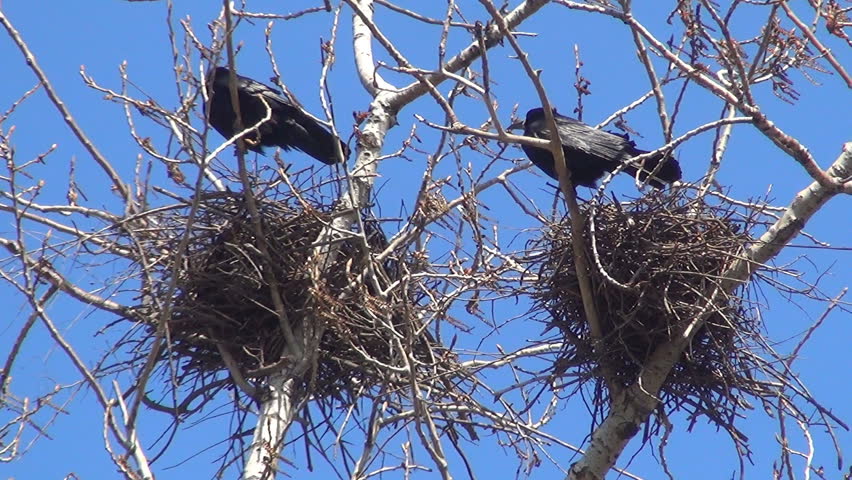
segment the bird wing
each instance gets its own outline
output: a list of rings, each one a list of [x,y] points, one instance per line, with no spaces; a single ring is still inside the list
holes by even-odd
[[[562,143],[567,150],[580,151],[587,155],[583,159],[593,159],[597,162],[602,162],[607,170],[611,171],[619,165],[624,163],[636,156],[648,152],[636,148],[635,143],[628,137],[594,128],[570,119],[561,119],[558,126]],[[681,179],[681,171],[678,163],[674,158],[664,158],[661,154],[645,160],[641,168],[637,165],[628,165],[623,167],[623,171],[632,176],[639,175],[640,180],[645,180],[649,172],[654,170],[657,165],[662,159],[665,163],[647,183],[657,188],[663,188],[665,184]]]
[[[296,105],[284,94],[277,90],[255,81],[248,79],[250,81],[245,84],[245,92],[250,95],[259,96],[268,102],[273,112],[273,121],[284,128],[277,131],[279,144],[282,148],[295,148],[326,164],[335,164],[338,160],[334,142],[340,142],[345,157],[348,156],[348,148],[315,118]]]
[[[303,110],[288,98],[285,93],[249,78],[243,77],[240,80],[240,88],[247,94],[261,97],[268,102],[273,111],[277,111],[283,113],[287,119],[292,120],[287,122],[289,127],[298,129],[300,134],[306,135],[311,134],[321,134],[317,128],[321,129],[323,128],[316,124],[316,119]]]
[[[545,140],[551,140],[551,131],[548,124],[546,120],[542,119],[529,126],[525,129],[524,135],[533,137]]]
[[[581,122],[565,117],[557,119],[557,125],[560,136],[560,140],[564,147],[596,157],[603,161],[616,162],[624,161],[632,156],[635,149],[631,142],[619,136],[587,125]]]
[[[270,102],[270,106],[274,108],[277,106],[288,106],[294,108],[296,108],[292,101],[279,91],[266,85],[246,77],[240,77],[238,88],[247,94],[251,95],[260,96]]]

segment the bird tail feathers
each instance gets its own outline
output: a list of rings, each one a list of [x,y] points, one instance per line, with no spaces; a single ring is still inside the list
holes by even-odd
[[[335,145],[335,141],[339,141],[344,158],[348,158],[350,151],[349,147],[342,141],[338,139],[330,132],[324,128],[311,122],[303,122],[302,125],[306,130],[301,134],[305,137],[298,142],[294,142],[294,146],[317,160],[329,165],[337,163],[340,161]]]
[[[629,165],[624,168],[625,172],[635,177],[638,173],[640,181],[646,181],[650,173],[656,171],[656,173],[646,182],[656,188],[664,188],[666,184],[670,184],[680,179],[682,175],[681,169],[677,160],[670,156],[665,156],[661,155],[651,157],[645,160],[642,165]],[[648,152],[637,151],[637,155]],[[664,163],[657,169],[661,160]]]

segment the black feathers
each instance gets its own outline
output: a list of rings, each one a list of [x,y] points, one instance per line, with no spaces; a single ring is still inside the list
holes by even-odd
[[[614,171],[619,165],[636,156],[647,152],[636,148],[634,142],[622,136],[591,127],[577,120],[554,113],[554,117],[573,184],[591,187],[595,187],[597,181],[608,171]],[[678,162],[673,158],[659,155],[645,160],[644,165],[639,173],[639,178],[643,181],[656,167],[662,159],[664,164],[647,183],[659,189],[681,178],[681,170]],[[513,124],[511,128],[524,127],[524,135],[549,140],[551,136],[543,108],[535,108],[528,111],[524,122]],[[549,176],[557,179],[552,153],[546,149],[522,145],[523,149],[531,161]],[[622,171],[635,176],[638,166],[626,166]]]
[[[340,161],[335,144],[339,141],[344,157],[349,157],[349,147],[338,139],[327,129],[296,106],[278,91],[249,78],[236,75],[237,92],[242,124],[243,128],[252,128],[270,114],[270,118],[244,137],[247,148],[258,153],[263,153],[263,147],[278,146],[285,150],[297,149],[326,164],[333,164]],[[207,78],[207,85],[209,102],[206,108],[210,125],[226,138],[231,138],[237,133],[234,128],[235,113],[233,109],[229,87],[230,70],[224,67],[216,67]]]

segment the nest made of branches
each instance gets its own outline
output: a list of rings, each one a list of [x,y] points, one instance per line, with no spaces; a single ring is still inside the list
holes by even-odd
[[[260,379],[283,366],[286,343],[282,321],[295,333],[323,327],[314,366],[303,377],[303,386],[315,398],[347,401],[375,385],[389,380],[381,366],[398,364],[400,337],[412,343],[416,355],[429,358],[432,346],[425,332],[417,329],[416,299],[399,284],[401,259],[393,255],[380,263],[373,259],[389,245],[378,220],[363,215],[363,235],[346,235],[329,241],[336,254],[326,265],[316,265],[314,254],[321,231],[329,227],[331,207],[257,197],[261,238],[242,194],[215,194],[204,199],[187,233],[185,212],[174,213],[160,222],[175,229],[161,251],[178,252],[185,232],[189,239],[177,268],[165,261],[162,277],[154,291],[152,305],[171,304],[168,343],[162,359],[181,366],[177,381],[181,384],[195,384],[194,390],[214,382],[232,383],[233,367],[248,379]],[[278,291],[281,302],[277,307],[271,291]],[[153,338],[156,326],[151,324],[148,335]],[[319,269],[324,273],[312,276],[311,269]],[[231,360],[231,371],[225,363]]]
[[[549,225],[535,247],[542,252],[533,265],[538,271],[538,281],[533,290],[537,310],[547,312],[549,325],[558,329],[566,346],[555,363],[554,376],[576,375],[582,383],[592,380],[599,394],[604,392],[601,372],[607,371],[616,383],[624,387],[633,383],[657,347],[669,341],[680,326],[709,310],[709,316],[669,375],[660,393],[661,405],[669,411],[685,410],[694,419],[703,415],[739,439],[745,438],[732,426],[737,410],[749,406],[742,394],[761,396],[767,394],[767,385],[755,378],[758,367],[752,350],[760,333],[757,311],[747,299],[748,289],[742,288],[709,305],[706,295],[720,284],[720,276],[742,252],[750,239],[748,222],[734,206],[726,204],[711,205],[701,199],[689,198],[685,189],[666,193],[655,193],[628,203],[586,204],[582,208],[586,220],[583,234],[596,306],[602,329],[602,340],[593,348],[575,269],[570,217]]]

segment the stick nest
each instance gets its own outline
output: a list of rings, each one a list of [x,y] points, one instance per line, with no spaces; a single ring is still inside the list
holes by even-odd
[[[702,200],[686,198],[685,191],[649,195],[627,204],[586,205],[581,208],[586,219],[584,238],[595,302],[602,329],[602,341],[593,348],[575,269],[570,218],[549,225],[535,247],[544,252],[535,262],[539,275],[533,293],[538,309],[547,312],[549,327],[559,329],[565,347],[554,365],[554,376],[577,375],[581,384],[594,379],[596,391],[604,395],[602,372],[609,372],[611,379],[622,386],[632,385],[657,347],[669,341],[678,329],[708,309],[711,313],[671,372],[660,393],[661,404],[668,412],[685,409],[693,419],[703,415],[727,430],[736,439],[743,440],[744,436],[732,427],[738,407],[750,407],[740,393],[761,396],[767,393],[767,385],[753,378],[758,366],[752,351],[760,335],[756,309],[744,297],[745,288],[712,303],[704,295],[719,285],[721,275],[741,253],[751,239],[747,232],[750,227],[733,205],[709,205]]]
[[[428,353],[426,336],[410,332],[415,324],[412,312],[415,301],[399,286],[382,297],[375,294],[400,278],[400,259],[393,257],[378,263],[372,258],[389,245],[377,219],[363,219],[364,235],[346,235],[330,241],[338,255],[327,265],[317,265],[314,254],[318,237],[332,219],[321,207],[312,207],[300,202],[257,199],[262,239],[256,234],[257,228],[246,208],[242,194],[224,194],[205,199],[188,234],[184,211],[163,220],[174,229],[166,251],[177,252],[185,232],[189,239],[179,266],[166,262],[162,280],[155,289],[153,305],[172,304],[168,325],[169,335],[162,359],[180,365],[178,384],[208,385],[223,381],[232,387],[234,367],[247,379],[258,379],[286,366],[284,323],[299,337],[308,329],[324,328],[318,345],[307,345],[306,350],[317,349],[316,360],[304,377],[302,386],[316,398],[334,398],[345,401],[382,381],[381,365],[398,363],[391,358],[400,335],[412,334],[415,351]],[[319,282],[310,274],[313,268],[322,269]],[[277,306],[272,291],[278,291],[280,302]],[[153,336],[154,326],[150,326],[149,335]]]

